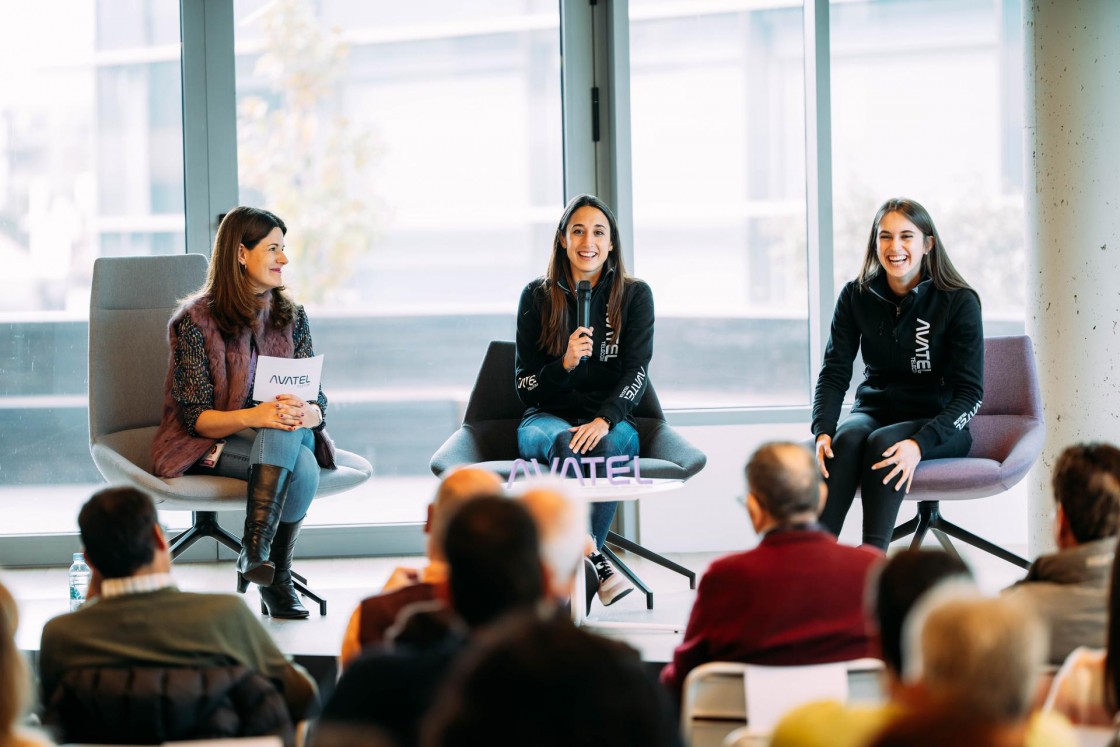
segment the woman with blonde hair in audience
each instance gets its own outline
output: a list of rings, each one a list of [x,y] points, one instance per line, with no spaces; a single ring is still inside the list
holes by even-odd
[[[1119,556],[1114,556],[1109,595],[1108,625],[1106,633],[1106,646],[1104,650],[1082,646],[1071,652],[1056,675],[1043,708],[1061,713],[1075,724],[1091,726],[1113,726],[1120,707],[1120,579]]]
[[[19,722],[26,713],[31,697],[32,688],[27,664],[16,643],[15,634],[18,624],[18,614],[16,602],[6,587],[0,584],[0,747],[40,747],[51,744],[45,737],[20,726]]]

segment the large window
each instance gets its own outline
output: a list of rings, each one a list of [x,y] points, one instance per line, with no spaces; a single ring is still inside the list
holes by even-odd
[[[635,271],[653,286],[657,309],[657,337],[651,373],[665,405],[677,408],[805,404],[808,398],[808,354],[805,192],[804,62],[801,4],[777,3],[755,10],[756,3],[695,5],[661,0],[630,0],[631,98]]]
[[[242,202],[270,207],[289,223],[290,291],[308,306],[317,352],[325,353],[324,386],[332,400],[331,431],[341,446],[368,456],[377,474],[367,501],[359,494],[333,499],[310,516],[315,522],[376,521],[404,517],[420,522],[433,487],[428,458],[461,422],[462,408],[489,339],[510,339],[520,287],[545,270],[553,230],[563,205],[559,13],[556,1],[467,4],[450,1],[424,4],[239,0],[235,5],[239,179]]]
[[[989,334],[1021,329],[1024,315],[1025,275],[1022,131],[1023,127],[1023,78],[1020,0],[864,0],[832,4],[831,22],[832,103],[836,289],[858,273],[876,209],[889,196],[913,197],[930,211],[953,262],[981,296]]]
[[[86,323],[92,263],[100,255],[183,253],[183,179],[178,8],[165,2],[76,3],[61,12],[54,4],[0,1],[0,228],[0,420],[0,501],[4,501],[4,534],[70,531],[78,505],[101,479],[88,455],[86,396]]]
[[[798,0],[613,0],[588,6],[586,0],[394,3],[359,0],[233,0],[234,102],[202,97],[210,111],[183,111],[179,4],[162,0],[102,0],[68,6],[63,22],[52,4],[0,0],[0,377],[0,498],[11,511],[2,533],[71,532],[77,505],[101,479],[88,456],[85,323],[92,261],[99,256],[184,252],[184,179],[190,179],[192,227],[200,177],[183,173],[182,120],[236,123],[239,201],[273,209],[289,223],[290,292],[308,307],[331,407],[330,428],[339,445],[371,459],[376,479],[360,491],[323,501],[310,516],[314,524],[418,523],[433,486],[428,458],[457,426],[488,340],[512,338],[519,289],[544,270],[566,183],[616,172],[632,196],[632,236],[622,236],[635,272],[654,289],[658,320],[652,375],[664,405],[690,424],[804,422],[819,361],[810,359],[810,332],[833,311],[810,304],[807,246],[806,153],[803,3]],[[955,263],[982,295],[988,334],[1022,330],[1024,305],[1021,0],[837,0],[831,7],[830,85],[834,235],[834,289],[856,274],[877,204],[895,194],[911,196],[929,207]],[[598,80],[604,91],[629,92],[629,129],[597,145],[563,131],[564,107],[588,102],[588,91],[561,90],[562,64],[580,80],[614,74],[626,80]],[[203,251],[209,238],[191,236],[192,250]],[[629,143],[629,159],[610,150]],[[188,47],[186,56],[216,52]],[[581,27],[561,29],[562,16]]]

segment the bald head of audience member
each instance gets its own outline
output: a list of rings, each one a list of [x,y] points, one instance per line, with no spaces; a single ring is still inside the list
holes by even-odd
[[[441,481],[433,501],[429,506],[426,527],[428,534],[427,554],[430,561],[441,563],[446,561],[443,545],[449,518],[460,505],[472,499],[484,496],[502,495],[502,482],[496,474],[482,469],[471,467],[462,467],[450,471]]]
[[[755,531],[760,534],[776,527],[814,522],[824,506],[826,491],[813,456],[802,446],[789,442],[770,442],[762,445],[753,453],[746,467],[747,494],[747,508]]]
[[[917,685],[929,704],[949,707],[990,723],[1007,724],[1022,722],[1028,717],[1039,670],[1045,661],[1047,644],[1045,627],[1028,606],[1008,597],[986,598],[960,585],[947,585],[935,590],[921,599],[907,622],[904,637],[906,652],[906,681]]]
[[[547,593],[552,599],[563,600],[570,596],[576,570],[581,567],[584,556],[589,552],[588,515],[582,504],[574,500],[559,487],[535,487],[524,492],[519,499],[529,512],[537,527],[540,545],[540,556],[544,571]]]

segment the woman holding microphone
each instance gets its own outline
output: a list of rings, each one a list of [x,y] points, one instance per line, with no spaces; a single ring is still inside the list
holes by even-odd
[[[580,195],[569,202],[557,227],[546,275],[530,282],[521,294],[517,316],[515,382],[518,395],[527,408],[517,433],[521,458],[548,462],[567,458],[627,456],[635,459],[640,451],[633,410],[645,391],[653,345],[654,307],[650,286],[626,273],[616,220],[607,205],[592,195]],[[592,503],[590,521],[595,550],[589,557],[598,574],[598,598],[608,606],[634,589],[600,553],[616,509],[617,502]],[[586,326],[577,325],[577,297],[581,280],[590,285],[590,316]]]
[[[284,251],[285,223],[271,212],[249,207],[236,207],[224,217],[219,227],[204,287],[185,301],[169,322],[170,357],[162,419],[151,447],[154,474],[172,478],[186,473],[217,475],[247,480],[247,512],[242,549],[237,562],[240,592],[251,582],[261,586],[262,610],[277,618],[306,618],[309,614],[296,594],[290,569],[302,521],[318,487],[320,468],[334,468],[334,447],[324,429],[327,401],[321,390],[312,403],[286,393],[261,403],[253,398],[253,379],[259,355],[301,359],[315,356],[307,316],[284,292],[282,272],[288,261]]]
[[[828,485],[828,497],[820,522],[838,536],[858,487],[863,501],[863,543],[887,549],[899,508],[921,459],[966,457],[973,442],[967,425],[980,407],[983,394],[983,332],[979,297],[953,266],[928,212],[914,200],[896,198],[883,203],[874,219],[860,276],[846,284],[839,295],[814,399],[812,431],[815,438],[818,463]],[[850,415],[837,426],[843,399],[851,380],[853,359],[859,350],[867,367]]]

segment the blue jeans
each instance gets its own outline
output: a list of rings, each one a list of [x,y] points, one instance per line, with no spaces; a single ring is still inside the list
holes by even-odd
[[[280,519],[284,523],[297,522],[305,516],[317,490],[320,476],[320,469],[314,454],[314,436],[311,430],[302,428],[292,431],[269,428],[262,428],[255,431],[248,429],[226,437],[226,445],[215,467],[210,469],[196,465],[189,470],[193,474],[212,474],[244,480],[248,480],[250,466],[256,464],[268,464],[288,469],[292,473]]]
[[[540,462],[549,462],[553,459],[559,459],[562,464],[566,458],[627,456],[632,458],[638,455],[639,448],[638,435],[634,427],[625,421],[615,424],[593,449],[585,454],[575,454],[569,446],[572,435],[567,429],[585,423],[590,419],[572,421],[543,412],[535,412],[524,417],[518,428],[518,447],[522,459],[536,459]],[[613,519],[618,502],[599,502],[591,504],[590,515],[591,532],[598,550],[602,547]]]

